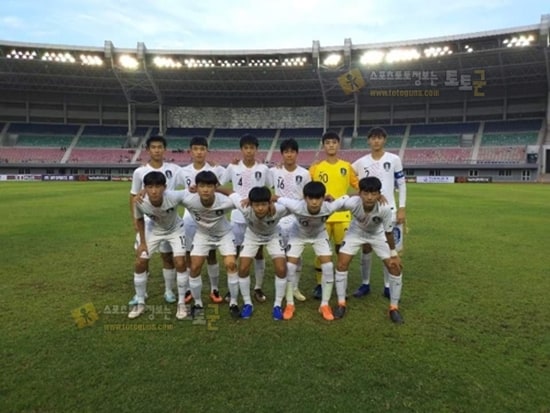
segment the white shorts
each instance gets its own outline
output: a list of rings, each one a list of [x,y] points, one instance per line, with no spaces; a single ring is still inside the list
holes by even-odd
[[[234,222],[232,222],[232,230],[234,242],[236,246],[243,246],[244,236],[247,226],[246,223]]]
[[[300,238],[295,236],[291,236],[288,243],[287,247],[287,256],[294,258],[300,258],[303,252],[306,245],[312,245],[314,251],[317,256],[332,256],[332,248],[326,231],[323,231],[318,237],[314,238]]]
[[[247,230],[244,236],[244,240],[242,249],[239,255],[241,257],[255,257],[257,252],[260,247],[265,246],[271,258],[281,257],[285,257],[285,248],[281,234],[279,231],[269,239],[261,237],[249,230]]]
[[[172,248],[169,242],[163,241],[161,241],[158,250],[161,253],[170,253],[172,252]],[[134,248],[136,251],[140,243],[140,240],[139,233],[136,233],[135,241],[134,246]],[[148,238],[147,233],[151,231],[149,229],[148,231],[148,226],[146,224],[146,239]]]
[[[221,256],[227,256],[236,255],[236,248],[233,239],[233,235],[231,231],[221,236],[217,236],[205,233],[199,230],[195,234],[192,247],[190,253],[191,256],[208,256],[210,250],[219,249]]]
[[[350,232],[349,229],[340,247],[339,252],[353,256],[361,249],[364,244],[369,244],[376,255],[383,260],[390,258],[390,249],[383,231],[378,234],[368,234],[364,233],[360,234],[354,231]]]
[[[148,249],[149,256],[158,251],[161,251],[161,246],[164,244],[168,245],[170,249],[174,256],[185,256],[185,235],[184,226],[182,222],[177,230],[167,235],[158,235],[149,231],[150,232],[146,232],[146,241]]]

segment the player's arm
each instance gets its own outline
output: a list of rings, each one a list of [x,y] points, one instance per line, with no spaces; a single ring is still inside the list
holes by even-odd
[[[407,193],[406,188],[406,181],[404,173],[402,169],[395,173],[395,179],[399,193],[398,197],[399,199],[398,207],[396,215],[396,220],[398,224],[404,224],[406,220],[406,197]]]
[[[356,190],[356,192],[359,188],[359,181],[358,176],[356,172],[350,163],[348,170],[349,180],[349,186]]]
[[[235,192],[231,189],[226,187],[217,186],[215,190],[215,191],[224,195],[229,196]]]
[[[133,227],[136,232],[138,232],[138,228],[134,212],[134,208],[136,195],[130,193],[129,202],[130,212],[132,219]]]
[[[401,259],[396,250],[396,246],[393,234],[393,230],[389,232],[385,232],[386,240],[390,249],[390,253],[389,264],[390,268],[392,267],[396,268],[400,272],[401,272],[403,268],[403,263],[402,265]]]
[[[142,254],[148,255],[148,248],[146,243],[145,232],[145,226],[144,219],[142,216],[141,218],[137,218],[136,221],[137,231],[139,235],[140,244],[138,245],[136,253],[138,257],[142,257]]]

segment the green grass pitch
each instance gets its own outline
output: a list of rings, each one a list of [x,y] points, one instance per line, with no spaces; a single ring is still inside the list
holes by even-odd
[[[0,304],[1,336],[0,412],[217,412],[333,412],[337,411],[404,412],[550,412],[550,299],[550,187],[536,184],[504,184],[408,185],[408,232],[405,239],[403,296],[400,304],[406,324],[394,326],[387,317],[387,302],[382,296],[382,275],[379,260],[374,263],[371,295],[360,300],[350,296],[346,318],[326,323],[317,312],[318,302],[312,299],[298,304],[295,319],[285,323],[271,320],[273,277],[268,263],[265,282],[268,303],[256,305],[251,320],[231,320],[226,304],[208,308],[205,324],[175,320],[175,305],[165,305],[162,298],[163,286],[158,256],[152,259],[148,302],[155,309],[137,320],[128,320],[123,307],[133,294],[132,276],[134,235],[128,207],[129,184],[119,183],[0,183],[0,257]],[[314,285],[311,250],[307,250],[301,284],[308,296]],[[351,293],[359,285],[358,262],[354,260],[347,289]],[[222,293],[226,291],[225,272],[221,274]],[[209,280],[204,276],[204,299]]]

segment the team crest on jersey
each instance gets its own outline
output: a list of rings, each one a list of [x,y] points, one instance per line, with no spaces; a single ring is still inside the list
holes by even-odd
[[[255,178],[258,182],[262,177],[262,173],[260,171],[256,171],[258,172],[255,172]]]
[[[384,162],[383,167],[385,171],[389,171],[391,167],[391,163],[389,162]]]
[[[374,217],[373,218],[373,222],[377,224],[379,224],[383,221],[382,220],[380,217],[376,216]]]
[[[224,210],[223,209],[221,210],[216,210],[215,212],[217,216],[220,216],[224,214]]]
[[[296,176],[295,180],[296,184],[301,184],[303,180],[302,176]]]
[[[347,170],[346,168],[342,168],[341,167],[340,172],[342,176],[346,176],[347,174]]]
[[[172,171],[168,170],[164,172],[166,173],[165,174],[168,179],[171,179],[172,177]]]

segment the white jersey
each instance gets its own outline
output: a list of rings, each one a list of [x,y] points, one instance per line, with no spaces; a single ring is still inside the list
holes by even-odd
[[[306,184],[311,181],[311,176],[308,170],[300,166],[292,171],[288,171],[284,167],[272,167],[270,171],[272,175],[273,185],[275,194],[282,197],[292,198],[298,200],[303,199],[303,189]]]
[[[325,224],[330,215],[334,212],[344,210],[344,205],[349,196],[345,195],[331,202],[324,201],[318,214],[310,214],[305,200],[299,200],[283,197],[279,198],[276,202],[280,203],[294,214],[296,218],[294,229],[294,235],[304,239],[313,239],[326,232],[326,228]]]
[[[236,193],[232,193],[230,197],[239,211],[242,213],[245,219],[247,227],[246,231],[249,231],[266,241],[270,240],[274,235],[278,233],[278,224],[282,217],[290,214],[290,211],[281,204],[277,203],[274,204],[275,210],[274,215],[268,215],[262,218],[257,217],[251,206],[242,207],[241,203],[242,197]]]
[[[254,187],[260,187],[265,186],[269,188],[273,187],[272,177],[267,166],[257,162],[250,168],[245,165],[241,160],[238,164],[229,164],[226,169],[221,181],[222,185],[231,182],[232,184],[233,191],[239,194],[242,198],[247,198],[250,190]],[[245,220],[242,214],[239,210],[234,210],[231,215],[231,221],[237,223],[245,223]]]
[[[176,189],[176,177],[181,167],[173,163],[168,162],[164,162],[160,168],[156,168],[152,167],[149,163],[143,166],[136,168],[133,173],[131,189],[130,194],[137,195],[143,188],[143,179],[148,172],[155,171],[162,172],[166,177],[166,184],[168,190],[172,190]]]
[[[194,167],[193,163],[180,168],[176,178],[176,183],[177,187],[182,187],[185,189],[195,185],[195,180],[196,176],[199,172],[206,171],[213,171],[220,182],[225,170],[224,166],[218,165],[212,166],[207,161],[202,168],[198,169]]]
[[[182,221],[177,211],[178,205],[182,204],[183,199],[183,195],[181,191],[165,191],[163,195],[163,200],[161,205],[157,207],[152,205],[147,195],[140,204],[137,201],[134,205],[134,217],[138,219],[146,217],[150,219],[150,229],[152,234],[162,236],[167,235],[175,231],[182,226]]]
[[[381,192],[387,200],[389,204],[395,212],[396,208],[395,196],[394,192],[396,183],[399,190],[399,207],[406,207],[406,186],[402,163],[400,157],[392,153],[385,152],[381,158],[377,160],[373,159],[371,153],[360,158],[353,163],[352,167],[357,174],[359,179],[366,177],[376,177],[381,180],[382,185]]]
[[[358,196],[352,196],[344,202],[344,208],[350,210],[352,216],[352,220],[347,232],[359,234],[363,236],[370,234],[374,235],[383,232],[392,232],[393,228],[392,211],[389,205],[382,205],[377,202],[372,211],[368,212],[365,211],[363,206],[362,199]]]
[[[206,162],[204,166],[200,169],[196,169],[192,163],[187,166],[181,167],[177,175],[175,184],[177,188],[182,187],[185,189],[195,185],[195,180],[196,176],[199,172],[206,171],[213,171],[220,182],[225,170],[224,166],[219,165],[213,166]],[[184,213],[184,218],[187,223],[190,219],[190,215],[187,208]]]
[[[235,208],[232,200],[228,197],[222,194],[216,192],[214,203],[209,207],[205,207],[201,202],[199,195],[196,193],[192,193],[187,190],[177,191],[183,193],[183,204],[189,211],[193,217],[197,225],[197,230],[215,237],[221,237],[226,234],[231,230],[231,226],[226,217],[226,213]]]

